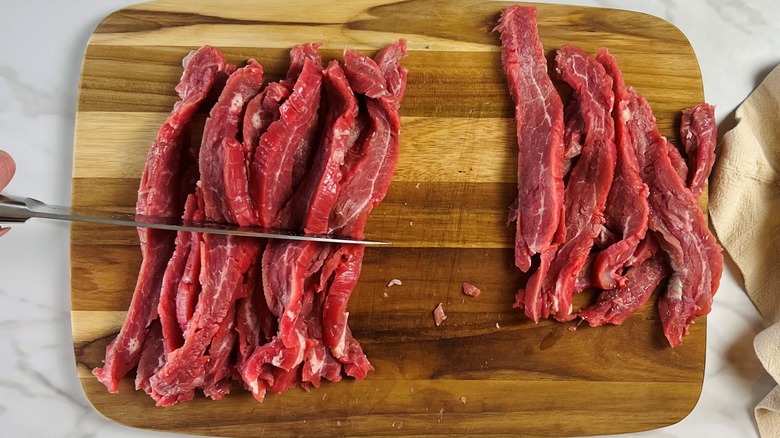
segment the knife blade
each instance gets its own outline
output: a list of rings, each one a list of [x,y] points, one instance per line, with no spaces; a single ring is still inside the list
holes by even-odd
[[[391,245],[387,242],[362,240],[339,236],[306,234],[301,232],[213,222],[185,221],[180,218],[156,217],[123,212],[54,205],[48,204],[32,198],[0,194],[0,222],[9,223],[22,223],[32,218],[37,218],[66,221],[94,223],[120,226],[149,228],[247,237],[330,243],[373,245]]]

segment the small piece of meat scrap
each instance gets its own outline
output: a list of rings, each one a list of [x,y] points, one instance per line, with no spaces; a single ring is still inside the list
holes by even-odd
[[[141,181],[135,213],[159,217],[177,217],[181,215],[183,204],[178,193],[172,193],[172,188],[179,189],[181,185],[184,141],[194,114],[214,85],[218,75],[225,72],[228,66],[223,55],[213,47],[205,46],[191,53],[183,60],[184,72],[176,89],[181,100],[175,104],[171,114],[159,130],[156,138],[150,150]],[[118,383],[138,362],[150,323],[156,318],[161,282],[169,259],[174,248],[175,232],[143,228],[138,228],[143,259],[137,282],[126,318],[117,338],[108,345],[103,368],[94,368],[93,373],[112,393],[117,391]]]
[[[616,150],[614,142],[614,125],[611,113],[614,101],[611,78],[607,75],[602,65],[578,48],[571,46],[562,46],[556,57],[556,72],[573,88],[578,100],[586,128],[586,134],[580,157],[573,169],[565,191],[565,241],[550,262],[546,259],[550,256],[547,252],[543,253],[540,268],[529,280],[525,292],[525,301],[529,303],[529,297],[546,300],[547,307],[541,306],[541,313],[530,312],[527,304],[525,312],[536,319],[547,316],[547,311],[559,321],[573,320],[572,307],[576,278],[585,265],[595,239],[602,230],[606,200],[612,183],[616,160]]]
[[[659,300],[658,307],[665,334],[669,342],[673,347],[681,344],[683,336],[687,334],[689,326],[696,317],[707,314],[711,307],[713,297],[717,290],[723,268],[723,260],[721,249],[708,227],[706,219],[699,208],[697,199],[676,172],[669,157],[670,146],[658,131],[652,111],[648,102],[633,90],[628,90],[633,93],[629,108],[635,116],[630,120],[634,130],[642,134],[634,144],[642,178],[649,188],[649,228],[656,232],[661,248],[667,253],[673,272],[665,292]]]
[[[593,279],[597,287],[606,290],[624,286],[626,281],[621,274],[624,266],[634,253],[640,241],[644,238],[647,231],[649,208],[647,198],[649,190],[640,177],[638,163],[633,144],[633,137],[627,126],[628,120],[632,115],[628,108],[629,96],[617,60],[603,47],[597,54],[597,59],[603,66],[613,81],[613,87],[616,101],[613,111],[617,151],[617,164],[613,181],[607,200],[605,215],[606,220],[605,227],[617,235],[619,239],[597,254],[593,263]]]
[[[687,157],[689,171],[687,180],[687,184],[693,194],[697,198],[702,194],[715,160],[715,148],[717,144],[717,126],[713,106],[705,103],[683,110],[680,132],[681,137]]]
[[[473,297],[476,297],[480,295],[481,291],[481,290],[472,284],[468,283],[463,283],[462,286],[462,292],[466,295]]]
[[[514,101],[518,148],[518,209],[515,249],[515,263],[524,273],[530,269],[532,257],[549,249],[558,230],[562,217],[564,193],[563,172],[564,147],[563,143],[564,121],[562,102],[549,77],[545,55],[538,33],[535,7],[514,5],[504,10],[496,28],[500,33],[502,45],[501,59],[511,94]]]
[[[440,326],[443,322],[443,321],[447,319],[447,315],[445,313],[443,308],[442,303],[439,303],[437,307],[433,310],[433,314],[434,320],[436,326]]]

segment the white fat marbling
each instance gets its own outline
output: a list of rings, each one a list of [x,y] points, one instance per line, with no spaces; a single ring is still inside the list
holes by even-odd
[[[131,437],[176,436],[131,429],[108,421],[93,410],[83,395],[76,375],[70,338],[68,225],[34,222],[17,228],[0,240],[0,428],[4,436]],[[18,173],[6,192],[31,196],[55,203],[69,203],[75,99],[81,60],[90,33],[105,15],[135,1],[129,0],[87,1],[3,0],[0,5],[0,149],[9,151],[17,161]],[[636,10],[665,18],[679,27],[689,39],[699,59],[704,80],[707,101],[716,104],[721,133],[734,125],[733,110],[780,60],[780,11],[775,0],[717,0],[674,1],[670,0],[580,1],[567,3]],[[709,319],[706,374],[701,398],[691,415],[678,424],[659,430],[625,436],[648,437],[758,437],[751,409],[774,385],[758,363],[752,348],[752,339],[764,325],[734,278],[733,266],[728,267]]]

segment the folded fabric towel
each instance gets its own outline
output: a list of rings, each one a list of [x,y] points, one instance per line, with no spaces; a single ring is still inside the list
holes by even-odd
[[[723,246],[735,262],[744,277],[746,292],[769,326],[755,338],[754,345],[757,356],[769,374],[780,384],[780,67],[776,67],[736,111],[737,126],[724,135],[712,182],[709,209],[714,228]],[[780,386],[777,386],[754,410],[761,437],[780,437]]]

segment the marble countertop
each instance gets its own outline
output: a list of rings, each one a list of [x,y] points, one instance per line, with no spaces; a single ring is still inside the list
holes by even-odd
[[[34,222],[18,227],[0,240],[0,428],[5,436],[140,437],[176,436],[136,430],[110,422],[95,411],[84,397],[75,371],[70,322],[69,228],[67,224]],[[77,88],[81,59],[90,34],[104,16],[136,1],[130,0],[72,0],[67,2],[40,0],[3,0],[0,6],[0,148],[9,151],[17,162],[17,175],[8,188],[8,193],[23,194],[60,204],[69,204],[72,161],[72,143]],[[691,0],[683,2],[668,0],[572,1],[566,3],[627,9],[659,16],[677,25],[688,37],[698,57],[704,81],[706,100],[716,106],[721,133],[734,126],[733,110],[780,61],[780,11],[775,0]],[[705,379],[700,400],[691,414],[680,423],[666,428],[627,436],[646,437],[686,437],[691,436],[758,437],[752,413],[754,405],[768,393],[774,384],[755,357],[752,344],[754,336],[765,326],[740,287],[739,273],[729,263],[709,317]]]

